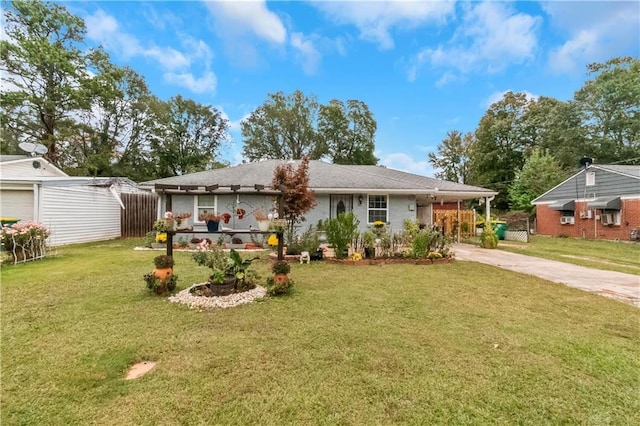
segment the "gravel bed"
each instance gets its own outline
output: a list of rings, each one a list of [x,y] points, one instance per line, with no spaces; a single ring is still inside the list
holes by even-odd
[[[250,303],[257,299],[262,298],[266,296],[266,289],[260,286],[248,291],[241,293],[236,293],[225,296],[210,297],[198,296],[193,295],[190,290],[195,287],[206,283],[200,283],[191,286],[168,298],[169,302],[186,304],[191,308],[228,308],[243,304]]]

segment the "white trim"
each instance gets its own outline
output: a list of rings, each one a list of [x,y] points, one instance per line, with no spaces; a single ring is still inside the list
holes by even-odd
[[[375,193],[371,194],[367,194],[366,217],[368,226],[374,222],[369,222],[369,211],[385,211],[385,216],[386,218],[385,223],[388,223],[390,221],[389,214],[389,194],[378,194]],[[370,208],[370,196],[384,196],[386,200],[385,201],[386,208]]]

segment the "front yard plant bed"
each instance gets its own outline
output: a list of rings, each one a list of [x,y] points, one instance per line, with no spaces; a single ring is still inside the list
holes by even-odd
[[[432,259],[423,259],[401,258],[383,258],[371,259],[353,260],[347,259],[327,258],[323,259],[329,263],[333,263],[349,265],[385,265],[404,264],[427,265],[445,263],[451,263],[455,260],[451,256],[450,258]]]

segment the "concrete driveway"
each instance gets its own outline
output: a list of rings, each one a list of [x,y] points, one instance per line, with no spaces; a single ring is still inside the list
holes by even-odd
[[[617,272],[600,270],[576,265],[497,250],[483,249],[473,245],[457,243],[452,246],[457,260],[470,261],[475,261],[526,274],[539,277],[550,281],[563,284],[583,290],[597,293],[603,296],[610,297],[640,307],[640,276]]]

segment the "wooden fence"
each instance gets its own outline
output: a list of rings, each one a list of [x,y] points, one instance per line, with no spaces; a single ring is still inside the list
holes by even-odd
[[[457,237],[459,227],[460,231],[460,237],[467,238],[473,236],[475,230],[475,226],[474,222],[475,218],[475,212],[472,210],[459,210],[459,220],[458,218],[458,210],[433,210],[433,224],[444,230],[445,234],[455,237]]]
[[[125,209],[121,210],[121,233],[122,237],[142,237],[152,230],[154,221],[155,221],[157,212],[157,195],[153,193],[120,193]]]

